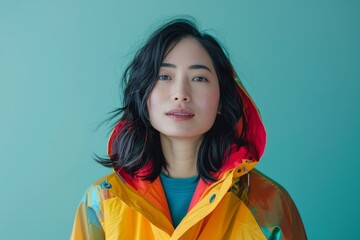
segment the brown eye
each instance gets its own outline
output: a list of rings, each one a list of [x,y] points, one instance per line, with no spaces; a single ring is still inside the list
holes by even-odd
[[[161,81],[166,80],[170,80],[170,77],[167,75],[159,75],[158,78],[158,80],[163,80]]]
[[[203,77],[199,77],[201,76],[193,78],[193,81],[200,82],[207,81],[207,79]]]

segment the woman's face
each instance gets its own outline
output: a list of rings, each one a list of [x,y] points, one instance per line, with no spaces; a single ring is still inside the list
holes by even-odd
[[[159,75],[157,81],[150,94],[147,102],[147,106],[150,118],[151,125],[164,136],[171,138],[200,138],[213,126],[219,106],[220,92],[218,79],[211,58],[204,48],[193,38],[185,38],[176,44],[164,59],[159,70]]]

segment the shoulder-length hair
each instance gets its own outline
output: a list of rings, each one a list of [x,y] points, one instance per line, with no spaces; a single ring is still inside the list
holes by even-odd
[[[152,182],[158,177],[162,169],[167,167],[160,144],[159,132],[151,126],[147,106],[147,100],[156,82],[161,63],[168,52],[182,39],[190,37],[198,41],[211,57],[219,81],[221,114],[217,115],[213,126],[205,134],[198,153],[197,162],[197,170],[200,177],[205,181],[214,181],[213,173],[218,171],[227,159],[232,143],[241,146],[246,144],[245,133],[246,124],[244,114],[242,101],[237,91],[237,84],[234,78],[234,72],[231,64],[223,49],[216,39],[208,34],[200,32],[192,21],[184,19],[175,19],[156,30],[142,47],[137,52],[124,73],[122,79],[125,87],[123,99],[123,106],[114,111],[114,117],[118,117],[123,126],[117,131],[111,146],[112,151],[108,159],[97,157],[96,161],[107,167],[113,167],[117,170],[121,169],[134,176],[139,174],[139,170],[150,165],[149,171],[139,177]],[[239,135],[236,131],[238,121],[242,121],[242,129]]]

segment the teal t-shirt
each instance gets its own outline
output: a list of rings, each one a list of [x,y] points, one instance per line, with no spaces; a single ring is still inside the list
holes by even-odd
[[[198,182],[199,178],[198,176],[187,178],[172,178],[168,177],[161,172],[160,177],[168,203],[174,228],[176,228],[181,221],[183,219],[187,212],[192,198]]]

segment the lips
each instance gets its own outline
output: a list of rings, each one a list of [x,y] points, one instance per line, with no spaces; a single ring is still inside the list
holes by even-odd
[[[183,109],[174,109],[167,112],[166,111],[166,116],[167,116],[175,120],[188,120],[195,116],[193,112]]]

